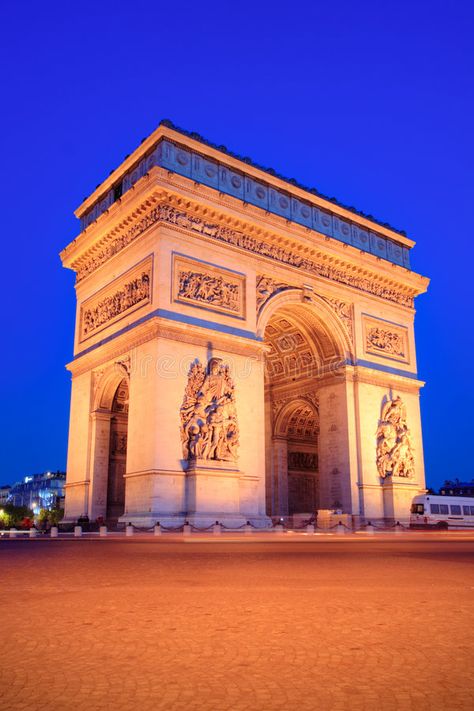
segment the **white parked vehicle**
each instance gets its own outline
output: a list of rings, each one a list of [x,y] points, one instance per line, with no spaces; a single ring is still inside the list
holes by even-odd
[[[451,496],[427,494],[415,496],[412,502],[410,520],[410,527],[416,528],[423,527],[447,529],[462,528],[474,528],[474,497],[468,497]]]

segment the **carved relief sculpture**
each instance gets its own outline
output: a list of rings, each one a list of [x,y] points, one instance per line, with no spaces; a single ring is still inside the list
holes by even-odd
[[[128,274],[114,282],[89,299],[81,306],[80,339],[84,340],[124,315],[151,301],[151,286],[152,264],[150,258],[145,265],[140,265],[132,270]]]
[[[409,478],[413,478],[415,473],[411,436],[406,420],[406,409],[400,397],[398,396],[385,404],[382,409],[380,422],[377,432],[377,447],[376,452],[378,473],[382,479],[390,475]]]
[[[278,282],[271,278],[263,275],[258,275],[256,283],[256,309],[258,314],[268,300],[273,295],[289,288],[298,288],[296,287],[292,287],[288,284],[284,282]]]
[[[383,321],[365,315],[363,316],[364,336],[364,347],[366,352],[372,354],[404,362],[409,364],[408,329],[401,325],[389,324]]]
[[[80,281],[117,253],[123,249],[152,225],[158,222],[163,222],[194,231],[222,242],[301,269],[311,274],[351,286],[360,290],[408,307],[413,307],[413,295],[402,291],[368,276],[355,274],[349,266],[331,264],[323,260],[316,261],[293,251],[226,226],[211,223],[168,204],[159,204],[127,231],[109,242],[104,248],[77,265],[77,281]]]
[[[180,413],[181,419],[181,436],[184,459],[189,461],[200,460],[236,461],[239,442],[239,433],[235,403],[234,385],[227,366],[223,364],[221,358],[210,358],[207,370],[197,361],[191,367]]]
[[[317,453],[304,452],[298,451],[290,451],[288,454],[288,469],[295,470],[302,470],[315,471],[318,466],[318,457]]]
[[[326,300],[331,306],[335,312],[339,317],[345,326],[348,334],[352,343],[353,343],[353,308],[352,304],[345,302],[335,298],[327,299]]]
[[[402,337],[399,333],[385,329],[376,327],[373,327],[368,330],[366,338],[366,346],[368,350],[372,349],[382,351],[387,354],[405,357],[404,341]]]
[[[243,275],[235,274],[230,271],[218,268],[183,257],[175,255],[174,262],[174,297],[176,301],[183,302],[240,317],[244,317],[244,293],[245,281]]]

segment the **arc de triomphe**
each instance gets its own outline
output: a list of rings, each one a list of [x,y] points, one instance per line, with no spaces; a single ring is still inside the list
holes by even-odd
[[[187,519],[200,525],[219,520],[236,526],[248,519],[263,524],[271,516],[309,514],[322,509],[337,509],[369,519],[407,517],[411,498],[425,488],[422,441],[414,332],[414,298],[427,290],[428,279],[410,270],[409,255],[414,243],[402,233],[266,170],[163,122],[77,209],[82,231],[61,253],[63,265],[76,271],[77,308],[72,383],[65,518],[72,521],[82,514],[149,525],[156,521],[175,526]]]

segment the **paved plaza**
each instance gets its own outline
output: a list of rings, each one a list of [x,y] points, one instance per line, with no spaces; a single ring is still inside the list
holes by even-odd
[[[48,709],[82,711],[109,710],[250,711],[287,709],[292,711],[337,710],[473,709],[474,703],[473,565],[474,537],[452,534],[415,537],[341,539],[274,537],[271,541],[197,537],[76,540],[1,540],[1,707],[3,711]]]

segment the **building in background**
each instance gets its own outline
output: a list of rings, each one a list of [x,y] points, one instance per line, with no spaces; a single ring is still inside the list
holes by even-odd
[[[66,473],[58,471],[53,473],[49,471],[44,473],[27,476],[24,477],[23,481],[17,482],[10,488],[6,503],[12,504],[16,506],[26,506],[33,510],[34,514],[39,513],[40,509],[52,509],[58,507],[62,508],[64,503],[64,489],[66,478]]]
[[[7,503],[9,495],[11,490],[11,486],[9,485],[2,485],[4,486],[0,486],[0,506]]]
[[[440,490],[440,494],[444,495],[455,496],[463,496],[474,497],[474,479],[469,482],[463,482],[458,479],[453,480],[455,481],[446,480],[444,484]]]

